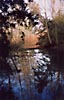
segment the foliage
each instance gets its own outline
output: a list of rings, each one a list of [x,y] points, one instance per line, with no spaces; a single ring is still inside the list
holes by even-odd
[[[9,52],[10,52],[12,48],[10,44],[11,38],[12,40],[12,34],[13,36],[12,30],[20,26],[25,28],[23,29],[30,29],[28,28],[32,26],[33,27],[39,23],[36,21],[38,19],[37,15],[34,16],[33,12],[32,14],[29,8],[28,10],[28,6],[29,5],[25,4],[24,0],[0,0],[0,68],[1,76],[3,73],[4,77],[6,75],[9,79],[9,85],[10,83],[10,75],[13,75],[14,69],[15,66],[15,71],[19,73],[19,71],[16,66],[13,60],[12,63],[14,63],[10,65],[10,62],[9,64],[8,59],[11,60],[13,59],[9,58]],[[24,39],[25,35],[21,27],[21,32],[20,36],[21,35],[20,37],[22,40],[24,44]],[[15,34],[17,35],[16,32]],[[22,46],[22,43],[21,44]]]
[[[35,15],[31,13],[30,10],[29,8],[28,10],[28,5],[24,3],[24,0],[12,0],[14,1],[10,0],[4,0],[6,1],[2,0],[1,0],[0,7],[0,29],[3,29],[8,36],[13,34],[12,33],[9,29],[10,27],[12,29],[13,27],[13,29],[17,26],[15,25],[19,25],[24,27],[28,27],[32,24],[34,27],[37,23],[38,25],[38,22],[33,21],[37,19],[36,16],[38,15],[34,16]]]
[[[50,21],[49,19],[48,24],[48,28],[49,32],[52,42],[52,44],[55,44],[56,43],[55,32],[55,25],[54,21]]]
[[[58,41],[60,44],[64,43],[64,15],[61,14],[61,16],[57,16],[55,19],[56,24],[57,28],[58,40]]]
[[[55,18],[53,18],[52,20],[45,19],[43,20],[44,27],[46,29],[46,22],[47,22],[47,28],[48,28],[48,32],[45,33],[48,34],[49,31],[49,35],[52,42],[52,44],[50,45],[49,41],[48,36],[46,35],[44,37],[43,36],[40,36],[40,38],[39,38],[39,42],[41,46],[43,45],[43,46],[45,46],[45,47],[53,46],[58,44],[64,44],[64,15],[61,14],[61,15],[55,16]],[[44,32],[45,30],[43,32]],[[43,44],[44,44],[44,45]]]
[[[49,34],[50,32],[51,38],[53,43],[58,44],[56,43],[60,44],[63,44],[64,42],[64,27],[63,29],[64,25],[64,15],[60,15],[62,16],[59,15],[57,16],[53,19],[53,20],[48,22]]]

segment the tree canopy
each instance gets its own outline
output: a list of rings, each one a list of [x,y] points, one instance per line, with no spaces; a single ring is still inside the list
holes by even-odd
[[[31,25],[32,27],[36,26],[39,22],[37,21],[38,17],[38,14],[36,14],[32,13],[30,9],[26,3],[25,4],[24,0],[1,0],[0,3],[0,38],[2,39],[4,37],[6,37],[6,39],[4,38],[3,41],[7,41],[8,38],[9,40],[9,42],[12,37],[12,29],[16,29],[15,28],[17,24],[23,27],[27,27],[26,28],[28,27],[28,29]],[[23,31],[22,34],[21,38],[23,38],[24,34],[23,36]],[[6,35],[3,35],[3,31],[5,34]]]

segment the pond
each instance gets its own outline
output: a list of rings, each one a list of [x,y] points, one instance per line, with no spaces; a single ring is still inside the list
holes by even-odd
[[[64,99],[64,67],[63,69],[64,65],[64,53],[63,51],[61,52],[57,50],[54,49],[50,50],[42,49],[44,50],[34,49],[32,50],[24,50],[17,52],[12,52],[12,53],[7,59],[6,57],[6,61],[11,67],[14,72],[13,76],[11,73],[10,78],[11,88],[12,89],[8,90],[8,82],[9,82],[8,78],[6,74],[4,74],[6,71],[3,72],[4,76],[3,74],[3,77],[2,74],[0,75],[0,98],[3,98],[0,100],[64,100],[63,97]],[[16,68],[19,72],[15,72]],[[9,69],[8,68],[7,73],[9,72]],[[5,64],[5,68],[6,70],[6,66]],[[2,72],[0,70],[0,74],[1,72],[2,73]],[[1,59],[0,61],[1,63]]]

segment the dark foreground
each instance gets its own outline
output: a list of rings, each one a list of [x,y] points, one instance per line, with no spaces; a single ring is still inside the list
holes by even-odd
[[[62,51],[58,50],[60,51],[54,49],[46,50],[47,49],[43,50],[36,49],[32,50],[25,50],[17,52],[12,52],[12,55],[7,58],[6,59],[5,61],[0,58],[0,68],[1,66],[0,71],[0,99],[3,100],[64,100],[64,53],[63,49]],[[10,68],[11,65],[11,70]],[[4,67],[1,67],[2,66]]]

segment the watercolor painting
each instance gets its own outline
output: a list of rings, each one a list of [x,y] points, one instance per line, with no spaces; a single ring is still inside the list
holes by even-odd
[[[0,0],[0,100],[64,100],[64,0]]]

